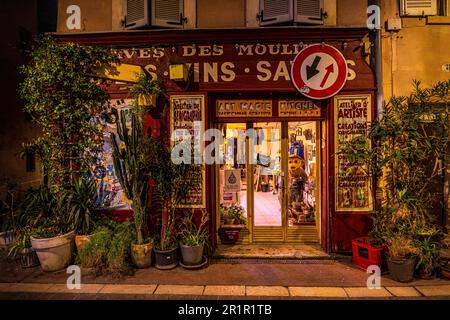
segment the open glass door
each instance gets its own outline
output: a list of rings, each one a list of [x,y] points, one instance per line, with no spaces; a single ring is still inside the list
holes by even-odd
[[[280,122],[263,122],[259,123],[253,123],[254,144],[253,153],[249,147],[253,160],[252,170],[253,176],[252,195],[251,193],[253,212],[253,232],[252,234],[253,242],[283,242],[284,238],[284,218],[285,210],[283,194],[281,189],[283,168],[282,160],[283,156],[282,143],[282,127]]]
[[[320,166],[321,162],[320,153],[320,121],[301,121],[294,122],[222,123],[218,125],[223,139],[220,152],[223,158],[223,163],[216,166],[217,170],[218,204],[227,207],[231,205],[240,207],[247,219],[247,228],[240,232],[241,243],[319,243],[321,202]]]
[[[303,121],[301,122],[289,122],[287,129],[287,137],[289,142],[287,180],[286,196],[287,200],[287,220],[286,241],[291,242],[296,242],[315,243],[319,242],[320,222],[320,198],[321,194],[320,189],[320,166],[321,162],[320,155],[320,122],[316,121]]]
[[[249,213],[249,197],[247,184],[249,180],[248,169],[248,153],[247,149],[248,143],[246,140],[247,132],[247,124],[243,123],[220,123],[218,127],[222,134],[222,142],[219,153],[222,155],[221,164],[217,165],[218,170],[219,206],[228,207],[233,206],[240,209],[243,213],[247,220],[247,227],[240,232],[240,240],[243,242],[250,242],[249,236],[251,228],[251,221],[252,217]],[[218,217],[218,227],[220,223],[220,217]]]

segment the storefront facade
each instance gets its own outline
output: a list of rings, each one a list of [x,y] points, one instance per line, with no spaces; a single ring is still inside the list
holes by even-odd
[[[155,108],[161,110],[167,105],[169,111],[166,118],[149,116],[147,123],[148,132],[167,141],[176,129],[186,129],[191,133],[214,129],[222,135],[218,150],[212,153],[218,161],[211,164],[202,162],[202,168],[197,176],[202,187],[189,195],[183,207],[206,208],[210,215],[211,242],[219,245],[220,205],[238,204],[244,209],[247,220],[247,228],[241,232],[241,243],[317,243],[327,252],[343,252],[351,250],[351,239],[366,234],[370,226],[370,212],[374,206],[371,182],[362,173],[354,172],[353,176],[343,175],[343,159],[337,154],[340,147],[353,136],[363,134],[374,115],[375,82],[373,73],[364,56],[367,28],[268,28],[263,30],[245,29],[150,31],[62,35],[56,37],[63,41],[73,41],[88,45],[108,45],[118,48],[124,63],[141,66],[163,85],[167,99],[159,99]],[[315,43],[333,46],[344,55],[348,70],[345,86],[336,94],[323,100],[312,100],[299,93],[292,82],[291,62],[304,47]],[[109,88],[113,105],[126,103],[128,95],[120,83],[112,83]],[[170,65],[183,65],[188,72],[183,80],[170,80]],[[202,148],[206,150],[212,138],[202,135]],[[298,190],[298,181],[303,181]]]

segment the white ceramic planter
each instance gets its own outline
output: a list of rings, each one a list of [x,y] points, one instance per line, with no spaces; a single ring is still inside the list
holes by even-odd
[[[43,271],[55,271],[60,270],[68,266],[71,260],[74,244],[74,240],[75,234],[73,231],[66,234],[59,236],[51,238],[42,239],[31,236],[30,238],[33,249],[35,250],[38,257]]]

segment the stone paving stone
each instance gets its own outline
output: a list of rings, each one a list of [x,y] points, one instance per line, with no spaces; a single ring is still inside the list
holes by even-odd
[[[324,297],[343,298],[347,298],[348,296],[343,288],[335,287],[288,287],[291,296],[298,297]]]
[[[99,294],[149,294],[149,295],[153,294],[157,286],[158,285],[122,285],[106,284],[99,292]]]
[[[349,297],[352,298],[383,298],[392,297],[391,293],[388,292],[385,288],[375,289],[369,289],[366,287],[345,287],[344,289]]]
[[[289,296],[289,292],[287,288],[286,287],[278,286],[246,286],[246,295],[249,296]]]
[[[69,289],[66,284],[55,284],[49,288],[47,292],[56,293],[83,294],[81,293],[89,294],[95,294],[99,292],[104,286],[103,284],[81,284],[81,288],[79,289]]]
[[[159,285],[154,293],[156,295],[201,295],[203,294],[204,286],[198,286],[192,285],[194,286],[184,285]]]
[[[400,297],[420,297],[421,295],[418,291],[413,288],[415,287],[386,287],[386,288],[389,292],[395,296]]]
[[[28,283],[1,283],[0,286],[0,292],[49,292],[48,290],[54,285],[52,284],[48,284]]]
[[[245,296],[245,286],[208,286],[208,284],[205,288],[203,295],[218,296]]]
[[[436,296],[441,296],[450,297],[450,285],[442,285],[438,286],[416,286],[415,288],[419,291],[424,295],[429,297]]]

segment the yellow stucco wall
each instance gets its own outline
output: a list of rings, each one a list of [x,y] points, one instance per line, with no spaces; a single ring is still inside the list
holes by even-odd
[[[112,4],[115,3],[114,20],[117,24],[117,19],[119,14],[118,9],[122,10],[122,1],[118,0],[58,0],[57,32],[71,33],[84,32],[107,31],[113,30],[112,22],[113,20],[113,15]],[[67,8],[71,5],[76,5],[80,7],[81,19],[81,30],[76,29],[70,30],[67,27],[67,19],[71,16],[67,12]],[[114,29],[118,27],[116,25]]]
[[[58,0],[58,11],[57,32],[65,33],[78,32],[116,31],[123,30],[123,22],[124,18],[123,5],[123,0]],[[259,23],[256,17],[259,12],[259,0],[235,0],[221,1],[199,0],[184,0],[184,14],[188,19],[185,28],[219,28],[242,27],[258,27]],[[365,0],[324,0],[324,10],[328,16],[324,19],[324,26],[365,26],[366,20],[366,9],[367,5]],[[82,23],[81,30],[68,30],[66,22],[69,15],[66,11],[69,5],[76,5],[80,6]]]
[[[413,79],[421,80],[425,86],[429,86],[438,81],[448,80],[450,77],[450,73],[442,70],[443,64],[450,63],[450,51],[449,47],[450,39],[450,17],[440,17],[441,24],[433,24],[433,18],[421,18],[409,17],[407,18],[401,18],[402,22],[402,27],[401,31],[389,32],[383,28],[382,34],[383,76],[383,94],[386,100],[393,95],[406,95],[410,93],[412,88],[411,83]],[[382,1],[382,23],[391,18],[398,18],[398,8],[397,1],[389,0]]]

